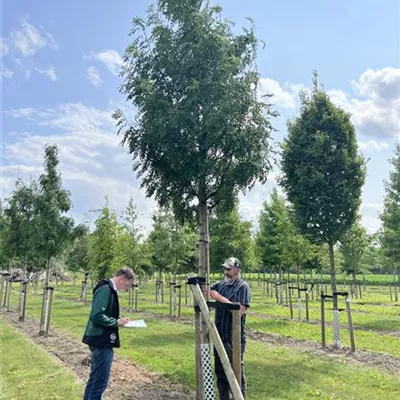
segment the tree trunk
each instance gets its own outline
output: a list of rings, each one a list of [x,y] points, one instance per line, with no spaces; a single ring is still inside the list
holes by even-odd
[[[25,257],[25,260],[23,268],[23,281],[27,280],[27,273],[28,259],[29,258]]]
[[[45,282],[45,287],[48,287],[49,285],[50,266],[50,258],[47,258],[46,265]]]
[[[357,283],[356,272],[353,268],[352,274],[352,278],[353,282],[352,283],[352,290],[353,294],[356,299],[358,298]]]
[[[208,217],[208,211],[206,203],[200,203],[199,206],[199,268],[198,273],[200,277],[205,277],[208,285],[210,277],[209,252],[209,240]]]
[[[330,267],[331,283],[332,293],[337,291],[336,282],[336,275],[334,257],[334,252],[333,243],[328,243],[329,253],[330,263]],[[334,296],[333,307],[337,309],[337,298],[338,297]]]

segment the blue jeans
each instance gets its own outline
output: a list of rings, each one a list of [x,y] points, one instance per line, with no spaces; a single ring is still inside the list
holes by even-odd
[[[92,347],[91,345],[90,349],[92,353],[92,357],[91,370],[89,378],[84,395],[83,400],[101,400],[103,392],[104,392],[108,384],[112,361],[113,361],[113,348],[109,347]]]

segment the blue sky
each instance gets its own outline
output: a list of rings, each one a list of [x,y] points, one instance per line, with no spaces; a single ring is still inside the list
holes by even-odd
[[[71,0],[67,2],[15,0],[2,2],[1,61],[1,103],[2,161],[1,196],[5,198],[12,188],[17,175],[24,179],[37,178],[42,168],[44,143],[56,143],[60,148],[60,165],[65,187],[71,191],[74,206],[71,214],[80,222],[84,217],[95,218],[89,211],[100,208],[107,193],[111,207],[119,214],[132,195],[140,213],[142,224],[148,229],[155,202],[146,198],[131,170],[131,160],[119,143],[110,115],[117,106],[129,107],[117,91],[121,81],[118,75],[124,50],[130,41],[129,34],[132,17],[145,15],[150,0],[83,1]],[[280,141],[285,133],[285,121],[298,113],[298,90],[310,87],[312,70],[317,69],[322,83],[334,102],[353,114],[360,148],[369,160],[367,182],[364,190],[362,207],[363,223],[371,232],[379,228],[378,214],[384,197],[383,180],[387,178],[390,166],[388,162],[400,133],[400,2],[396,0],[306,0],[302,1],[282,0],[278,2],[266,0],[224,0],[216,2],[223,7],[223,14],[236,23],[236,30],[247,24],[245,17],[251,17],[255,20],[258,36],[266,42],[266,49],[260,49],[257,62],[261,77],[259,92],[274,94],[274,103],[281,116],[272,123],[280,130],[274,137]],[[255,221],[262,203],[275,185],[276,170],[266,185],[259,185],[241,200],[240,210],[244,218]]]

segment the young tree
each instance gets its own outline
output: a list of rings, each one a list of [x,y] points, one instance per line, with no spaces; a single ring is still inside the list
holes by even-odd
[[[223,261],[229,257],[233,256],[238,258],[242,263],[246,270],[253,270],[258,267],[255,255],[254,241],[252,235],[252,224],[248,221],[242,221],[240,217],[237,204],[232,211],[221,210],[214,215],[210,220],[210,258],[212,271],[220,271],[220,266]]]
[[[386,183],[386,196],[384,202],[384,210],[381,215],[381,219],[383,223],[383,230],[381,238],[383,253],[391,265],[394,275],[400,266],[400,142],[397,142],[395,149],[394,156],[391,161],[393,168],[389,175],[389,179]]]
[[[259,221],[259,229],[256,235],[256,243],[257,253],[264,267],[278,271],[282,275],[285,259],[285,249],[288,244],[288,239],[290,234],[293,230],[292,224],[288,210],[283,197],[279,195],[275,188],[271,194],[270,200],[263,203],[263,208],[260,214]]]
[[[169,269],[173,262],[173,255],[171,251],[171,232],[169,228],[169,219],[173,217],[165,211],[159,211],[152,216],[153,222],[152,230],[149,235],[148,240],[148,244],[151,262],[156,268],[158,272],[159,278],[161,280],[162,273]]]
[[[343,258],[343,271],[352,275],[354,285],[356,282],[356,277],[357,273],[364,272],[363,265],[363,258],[369,245],[370,239],[364,227],[362,227],[358,221],[342,236],[340,248]]]
[[[138,270],[138,266],[140,263],[141,254],[140,256],[140,248],[139,244],[143,236],[142,230],[137,221],[139,214],[133,201],[132,196],[127,207],[122,214],[122,230],[118,238],[121,244],[122,248],[122,252],[126,260],[123,264],[129,265],[136,271]]]
[[[69,238],[73,227],[73,222],[72,218],[63,215],[68,212],[71,206],[70,193],[62,188],[62,184],[61,175],[57,168],[59,163],[57,146],[50,145],[46,145],[45,152],[44,173],[39,176],[39,193],[36,199],[36,233],[35,235],[38,251],[46,261],[46,272],[45,285],[48,286],[49,280],[49,268],[50,260],[61,253],[64,245]]]
[[[156,265],[161,277],[161,272],[168,270],[175,274],[183,269],[193,257],[196,250],[196,242],[193,230],[187,225],[182,225],[176,220],[171,212],[165,211],[159,211],[153,218],[153,229],[149,236],[149,244],[152,262]]]
[[[288,200],[292,203],[296,218],[296,222],[302,233],[315,243],[327,243],[329,249],[331,282],[332,290],[336,292],[336,276],[334,254],[334,246],[355,221],[360,204],[361,190],[365,180],[366,171],[364,158],[358,153],[355,128],[350,120],[350,115],[332,103],[328,96],[318,85],[316,72],[314,75],[314,88],[311,94],[302,93],[300,97],[301,103],[301,115],[288,123],[288,135],[283,144],[282,167],[284,175],[281,183],[287,194]]]
[[[253,24],[237,36],[232,31],[232,23],[221,18],[221,9],[201,0],[158,0],[157,6],[150,9],[147,20],[135,18],[132,33],[134,40],[125,52],[123,72],[124,82],[120,91],[137,107],[136,122],[130,123],[122,112],[117,110],[114,116],[123,139],[134,159],[134,169],[142,179],[142,184],[148,196],[154,195],[160,206],[172,205],[175,215],[183,219],[195,214],[198,218],[200,242],[199,274],[204,277],[209,270],[208,237],[208,212],[218,204],[224,203],[230,209],[239,191],[252,187],[256,181],[265,181],[270,167],[268,159],[271,127],[268,116],[273,114],[268,105],[258,100],[257,95],[258,74],[255,63],[258,41],[255,36]]]
[[[288,266],[296,266],[297,281],[298,287],[300,284],[300,274],[302,270],[305,277],[306,270],[312,270],[316,267],[309,263],[315,258],[313,245],[311,243],[305,236],[300,233],[293,222],[288,225],[287,232],[286,231],[287,239],[283,252],[283,257],[284,263]]]
[[[95,228],[93,232],[89,237],[88,248],[88,260],[90,270],[94,272],[98,280],[111,276],[113,272],[113,264],[116,252],[116,246],[118,233],[120,230],[115,213],[109,209],[107,197],[106,199],[106,204],[101,209],[99,217],[96,220],[94,224]]]
[[[83,272],[85,273],[89,271],[88,249],[89,227],[85,225],[79,225],[75,230],[73,239],[70,246],[67,251],[66,262],[69,271],[70,271],[75,275],[79,272]]]
[[[9,256],[7,253],[7,246],[6,246],[8,234],[9,226],[9,220],[5,213],[5,205],[6,205],[4,201],[0,199],[0,250],[1,248],[0,255],[0,269],[6,269],[8,264]]]
[[[37,239],[36,227],[37,221],[37,212],[38,188],[36,182],[31,182],[29,186],[23,183],[19,178],[15,184],[15,188],[11,194],[4,212],[4,217],[7,222],[7,229],[4,233],[4,252],[10,259],[17,258],[22,265],[24,270],[24,279],[26,275],[31,260],[36,256],[35,252],[37,245],[36,239]]]

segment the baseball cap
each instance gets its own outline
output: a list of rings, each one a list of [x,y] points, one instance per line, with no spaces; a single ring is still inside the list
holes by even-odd
[[[237,258],[231,257],[227,259],[226,259],[222,265],[221,263],[221,267],[226,268],[241,268],[241,264],[239,260]]]

